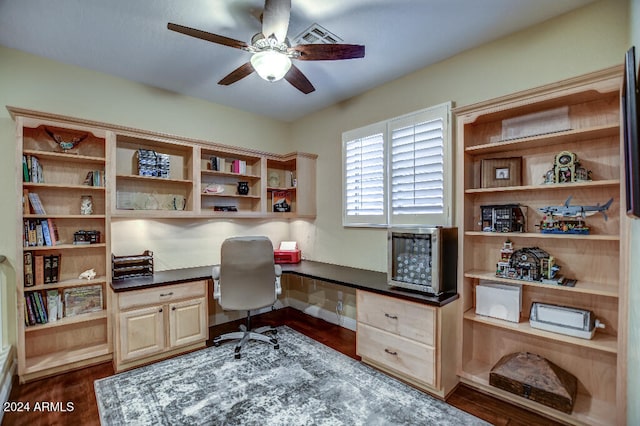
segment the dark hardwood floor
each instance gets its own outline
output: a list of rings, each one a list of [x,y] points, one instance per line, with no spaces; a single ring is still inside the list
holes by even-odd
[[[95,380],[115,374],[111,364],[107,363],[21,385],[15,380],[9,402],[30,403],[30,412],[5,411],[2,425],[43,425],[99,425],[99,419],[93,384]],[[255,317],[251,328],[263,325],[286,325],[350,357],[358,359],[355,350],[355,333],[351,331],[305,314],[290,308],[286,308]],[[448,403],[496,425],[523,426],[554,425],[558,423],[476,391],[464,385],[460,385],[448,399]],[[210,337],[236,330],[240,322],[237,321],[210,328]],[[60,406],[67,408],[69,402],[73,404],[73,410],[61,411]],[[61,403],[57,406],[41,404],[44,402]],[[51,411],[41,410],[52,407]],[[34,411],[36,407],[41,411]]]

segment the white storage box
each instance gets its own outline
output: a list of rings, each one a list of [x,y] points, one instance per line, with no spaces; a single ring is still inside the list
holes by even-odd
[[[510,285],[481,280],[476,287],[476,315],[487,316],[517,323],[519,322],[522,303],[521,290],[521,286],[517,285]]]

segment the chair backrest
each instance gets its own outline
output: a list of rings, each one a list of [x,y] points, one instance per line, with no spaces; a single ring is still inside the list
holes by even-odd
[[[222,308],[228,310],[251,310],[273,305],[277,299],[275,280],[274,258],[273,245],[267,237],[257,236],[250,237],[235,237],[226,239],[223,243],[221,249],[220,280],[220,297],[219,302]]]

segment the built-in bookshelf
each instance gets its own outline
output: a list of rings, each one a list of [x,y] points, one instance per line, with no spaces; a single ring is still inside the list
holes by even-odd
[[[458,374],[464,383],[570,424],[625,424],[626,338],[628,277],[624,261],[627,246],[628,222],[620,202],[624,200],[623,157],[620,133],[620,91],[622,68],[616,67],[551,85],[456,109],[458,150],[457,175],[457,220],[461,242],[459,250],[458,282],[462,309]],[[578,394],[571,414],[567,414],[490,385],[490,370],[504,356],[515,352],[532,352],[545,358],[574,375],[578,382]],[[495,275],[500,268],[501,254],[507,240],[516,249],[527,247],[540,248],[554,257],[562,275],[576,280],[574,287]],[[530,308],[535,301],[591,311],[606,327],[597,331],[591,340],[533,328],[529,323]],[[476,314],[476,289],[484,280],[521,287],[522,308],[518,323]],[[574,205],[598,206],[613,200],[607,211],[584,218],[589,228],[589,233],[542,233],[545,222],[550,220],[549,206],[562,206],[569,200]],[[524,210],[525,232],[492,232],[484,227],[483,206],[519,205]],[[549,173],[560,153],[574,153],[584,168],[590,170],[589,179],[561,182],[548,181]],[[504,187],[484,164],[518,164],[518,175]],[[519,123],[520,137],[505,137],[505,132],[513,122]],[[556,128],[547,121],[535,117],[550,116],[562,124]]]
[[[110,253],[107,196],[105,173],[107,162],[106,131],[96,128],[20,115],[11,111],[17,125],[16,164],[22,164],[22,176],[17,180],[19,199],[18,252],[23,260],[16,265],[17,284],[18,374],[22,382],[111,359],[112,353],[110,319],[107,298],[110,275],[108,260]],[[91,271],[91,280],[79,278],[84,271]]]

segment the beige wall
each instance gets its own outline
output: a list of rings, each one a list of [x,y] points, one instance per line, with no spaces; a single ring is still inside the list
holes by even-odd
[[[623,62],[628,39],[627,0],[604,0],[526,30],[466,52],[370,91],[366,93],[296,121],[292,127],[293,142],[297,150],[315,152],[319,155],[317,168],[318,181],[323,183],[318,192],[318,216],[314,225],[298,221],[292,228],[292,238],[313,242],[306,247],[306,256],[316,260],[382,271],[386,271],[386,230],[343,229],[341,220],[341,132],[451,100],[459,106],[473,103],[608,67]]]

